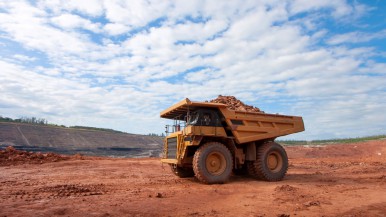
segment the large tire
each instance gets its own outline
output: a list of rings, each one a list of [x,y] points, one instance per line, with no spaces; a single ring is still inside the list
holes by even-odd
[[[248,162],[247,166],[249,174],[254,177],[262,180],[269,181],[279,181],[283,179],[288,169],[288,158],[285,150],[282,146],[277,143],[273,142],[269,142],[257,147],[257,152],[256,161],[252,162]]]
[[[175,164],[169,164],[171,169],[173,173],[174,174],[179,177],[182,178],[192,177],[194,176],[194,172],[192,168],[189,168],[181,167]]]
[[[229,178],[232,172],[233,166],[233,162],[232,155],[228,148],[224,145],[220,143],[216,142],[210,142],[205,144],[198,149],[194,155],[193,160],[193,168],[196,178],[200,181],[207,184],[217,184],[225,183]]]

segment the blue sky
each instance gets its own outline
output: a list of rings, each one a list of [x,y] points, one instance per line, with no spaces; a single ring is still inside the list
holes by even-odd
[[[68,0],[14,1],[0,0],[0,115],[15,118],[23,116],[33,116],[46,119],[50,122],[69,126],[78,125],[109,128],[138,134],[161,133],[167,121],[159,118],[159,112],[186,97],[196,101],[203,101],[215,98],[219,95],[233,95],[246,103],[259,107],[266,112],[303,116],[307,131],[286,137],[290,139],[317,139],[354,137],[386,133],[386,11],[386,3],[382,1],[312,1],[304,0],[284,1],[150,1],[94,0],[74,1]]]

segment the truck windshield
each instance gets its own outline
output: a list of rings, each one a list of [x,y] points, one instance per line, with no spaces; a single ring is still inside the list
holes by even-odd
[[[221,122],[216,112],[211,110],[203,109],[198,109],[200,110],[193,111],[188,114],[186,119],[186,123],[187,125],[200,126],[221,126]]]
[[[199,113],[197,112],[191,112],[190,115],[187,116],[187,125],[196,125],[198,122],[199,117]]]

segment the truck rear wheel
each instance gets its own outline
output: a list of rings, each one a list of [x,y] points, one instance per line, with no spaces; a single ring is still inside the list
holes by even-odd
[[[205,144],[198,149],[194,155],[193,160],[193,168],[196,178],[200,181],[209,184],[222,183],[226,182],[229,178],[231,174],[233,166],[233,162],[232,155],[228,148],[224,145],[220,143],[216,142],[210,142]]]
[[[283,179],[287,171],[288,167],[288,158],[284,148],[280,144],[273,142],[269,142],[271,143],[266,143],[258,147],[257,148],[257,152],[256,161],[248,163],[248,173],[256,178],[261,179],[267,181],[279,181]]]
[[[189,168],[181,167],[175,164],[169,164],[172,171],[175,175],[181,178],[193,177],[194,176],[194,172],[192,168]]]

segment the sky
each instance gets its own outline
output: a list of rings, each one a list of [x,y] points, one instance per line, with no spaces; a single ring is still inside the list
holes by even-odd
[[[69,126],[77,125],[108,128],[136,134],[162,133],[169,121],[158,117],[161,111],[186,97],[197,102],[213,99],[220,95],[233,95],[247,104],[256,106],[267,113],[274,113],[303,116],[306,131],[283,138],[307,140],[355,137],[386,134],[386,2],[381,0],[357,1],[292,0],[168,1],[150,0],[144,1],[130,0],[38,0],[34,1],[14,0],[0,0],[0,116],[13,118],[28,117],[44,118],[51,123]]]

